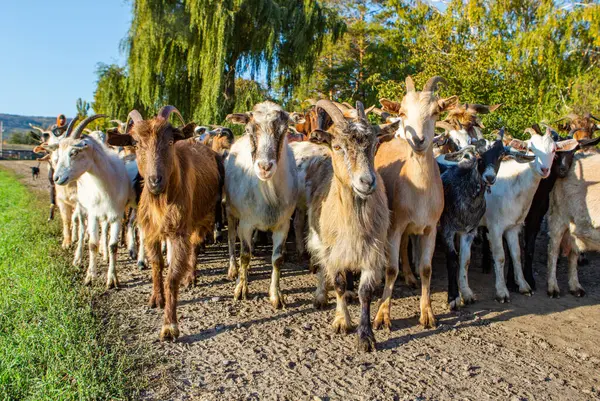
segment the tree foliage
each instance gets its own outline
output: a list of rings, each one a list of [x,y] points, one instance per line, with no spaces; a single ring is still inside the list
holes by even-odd
[[[325,97],[348,102],[360,100],[371,106],[381,97],[400,99],[404,92],[404,77],[411,74],[419,87],[432,75],[442,75],[449,82],[441,90],[443,95],[457,94],[464,103],[504,104],[500,110],[483,118],[486,125],[494,128],[504,125],[515,135],[534,122],[552,121],[570,111],[597,113],[600,105],[600,5],[597,1],[521,0],[448,0],[442,8],[420,0],[176,0],[133,0],[133,23],[125,45],[128,56],[128,67],[102,66],[99,70],[98,90],[95,97],[95,108],[121,117],[133,106],[150,113],[166,103],[175,104],[187,117],[206,123],[220,123],[227,112],[248,110],[257,101],[270,97],[295,110],[305,107],[304,99]],[[253,81],[258,75],[264,79],[264,86]]]

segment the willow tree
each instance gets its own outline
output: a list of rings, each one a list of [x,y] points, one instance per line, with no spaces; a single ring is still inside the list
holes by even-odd
[[[236,78],[243,72],[249,72],[251,76],[265,74],[268,86],[276,76],[288,93],[304,74],[310,74],[326,33],[333,32],[336,36],[344,27],[332,11],[313,0],[134,0],[132,25],[125,45],[128,55],[128,93],[151,111],[166,103],[175,104],[187,118],[208,122],[219,122],[234,108]]]
[[[114,118],[125,119],[130,110],[133,108],[133,104],[129,101],[129,97],[127,91],[127,75],[124,67],[120,67],[116,65],[99,64],[96,72],[98,79],[92,107],[95,113],[108,115]]]

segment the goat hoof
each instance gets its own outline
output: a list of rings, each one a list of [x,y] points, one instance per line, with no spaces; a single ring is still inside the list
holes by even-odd
[[[139,270],[143,270],[147,267],[144,261],[138,261],[137,264],[137,266]]]
[[[432,310],[429,306],[429,308],[422,312],[421,315],[420,320],[419,320],[421,325],[425,328],[435,328],[436,326],[436,321]]]
[[[245,300],[247,300],[248,294],[248,288],[247,284],[243,283],[238,283],[235,289],[234,294],[234,299],[235,301],[239,301],[240,299]]]
[[[510,303],[510,299],[508,295],[496,295],[496,301],[500,303]]]
[[[523,295],[527,296],[531,296],[533,295],[533,291],[527,286],[528,287],[519,289],[519,292]]]
[[[165,304],[164,298],[162,294],[157,294],[153,293],[150,298],[148,304],[149,307],[153,308],[160,307],[160,308],[164,308]]]
[[[353,329],[353,327],[352,323],[347,323],[344,317],[342,316],[336,316],[332,325],[333,332],[336,334],[346,334],[350,333]]]
[[[382,318],[378,313],[373,323],[373,327],[378,330],[384,328],[389,332],[391,331],[391,321],[388,314]]]
[[[238,268],[236,264],[230,263],[229,269],[228,270],[227,279],[231,281],[235,280],[237,278],[238,274]]]
[[[71,242],[69,241],[63,241],[63,243],[61,245],[62,249],[66,249],[65,250],[70,248],[71,244]]]
[[[272,305],[275,309],[281,309],[285,307],[285,304],[283,295],[278,291],[277,290],[277,294],[270,295],[270,301]]]
[[[129,250],[129,255],[131,260],[137,260],[137,251],[133,250]]]
[[[550,297],[555,299],[560,298],[560,291],[558,288],[554,288],[552,289],[548,289],[547,294]]]
[[[116,275],[113,275],[107,278],[106,289],[109,290],[112,288],[118,289],[119,285]]]
[[[472,296],[467,296],[462,298],[462,301],[464,305],[470,305],[475,303],[476,302],[476,298],[475,297],[471,295]]]
[[[358,332],[358,350],[362,352],[371,352],[376,350],[376,344],[375,337],[373,331],[369,328],[361,328],[359,325]]]
[[[159,337],[161,341],[175,341],[179,336],[179,330],[177,324],[171,324],[167,325],[163,325]]]
[[[450,301],[449,301],[448,305],[450,310],[452,311],[456,311],[459,309],[460,305],[460,297],[458,297],[454,299]]]
[[[90,285],[92,284],[94,275],[90,273],[88,273],[85,278],[84,283],[85,286]]]
[[[573,296],[578,297],[582,297],[586,295],[586,294],[585,290],[581,287],[577,287],[579,288],[572,289],[569,291]]]

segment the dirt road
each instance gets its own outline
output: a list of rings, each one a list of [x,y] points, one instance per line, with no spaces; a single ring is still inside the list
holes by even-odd
[[[233,302],[234,283],[226,280],[227,256],[226,245],[210,246],[198,260],[199,287],[181,293],[179,307],[181,337],[177,343],[162,343],[157,340],[163,312],[146,306],[151,290],[149,270],[138,271],[134,263],[126,260],[125,251],[120,251],[118,272],[121,288],[106,292],[99,300],[97,310],[103,315],[116,319],[133,353],[141,347],[149,351],[149,363],[140,370],[148,381],[148,389],[140,396],[148,400],[260,400],[343,400],[442,399],[579,400],[600,399],[600,257],[590,253],[590,264],[580,268],[580,280],[588,295],[582,299],[568,295],[565,258],[560,260],[558,274],[563,295],[559,300],[546,297],[545,272],[547,236],[542,234],[538,240],[535,267],[539,291],[530,297],[512,293],[509,305],[494,302],[494,275],[482,273],[479,267],[480,250],[475,248],[469,282],[480,301],[455,313],[446,309],[446,276],[444,256],[439,250],[435,255],[432,286],[434,311],[439,323],[436,329],[424,330],[418,326],[419,292],[406,288],[399,280],[396,284],[392,309],[393,328],[391,332],[377,331],[378,351],[370,354],[357,353],[355,335],[340,336],[332,334],[330,325],[334,312],[334,298],[330,296],[330,308],[324,311],[314,310],[312,301],[315,279],[308,271],[306,263],[295,264],[292,251],[283,270],[281,281],[287,307],[276,312],[269,304],[267,295],[270,276],[270,248],[259,248],[252,260],[249,285],[251,301]],[[27,176],[27,181],[31,183],[27,162],[4,162]],[[359,310],[356,304],[350,307],[354,322],[358,322]],[[95,284],[102,286],[104,281],[101,275]]]

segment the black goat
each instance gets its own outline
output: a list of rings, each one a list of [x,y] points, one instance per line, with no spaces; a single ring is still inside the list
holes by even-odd
[[[502,142],[504,130],[501,130],[492,145],[478,156],[478,152],[474,146],[469,146],[457,152],[444,155],[446,162],[459,161],[454,165],[442,165],[444,171],[441,176],[444,188],[444,210],[440,219],[440,233],[446,249],[446,259],[448,274],[448,302],[451,309],[457,309],[460,304],[460,298],[458,282],[459,255],[460,257],[460,291],[465,304],[472,303],[474,299],[473,294],[468,285],[467,274],[471,251],[471,245],[477,233],[477,229],[486,209],[485,192],[488,187],[494,184],[501,160],[507,152]],[[460,253],[455,249],[458,238]]]

